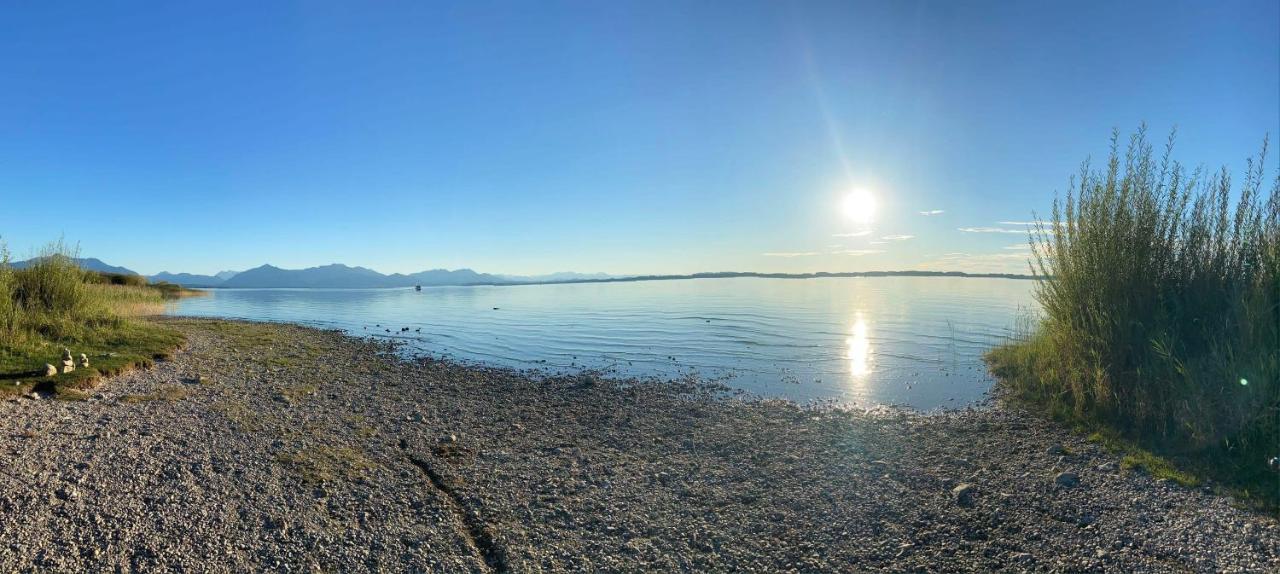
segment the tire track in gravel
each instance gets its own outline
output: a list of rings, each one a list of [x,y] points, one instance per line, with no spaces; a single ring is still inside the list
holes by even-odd
[[[491,572],[510,572],[505,552],[497,543],[479,515],[469,509],[462,497],[449,486],[448,482],[434,467],[430,461],[409,453],[406,457],[410,463],[419,469],[433,487],[445,495],[451,510],[462,527],[460,530]],[[405,446],[402,440],[402,448]]]

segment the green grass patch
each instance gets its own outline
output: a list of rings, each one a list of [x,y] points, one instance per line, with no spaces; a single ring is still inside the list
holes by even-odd
[[[1147,451],[1140,450],[1134,453],[1126,454],[1122,459],[1120,464],[1122,469],[1131,470],[1139,470],[1147,472],[1157,479],[1167,479],[1187,487],[1192,487],[1200,485],[1200,480],[1193,474],[1179,470],[1169,460],[1155,455]]]
[[[362,479],[366,473],[375,468],[376,464],[360,451],[349,447],[332,447],[324,445],[301,449],[300,451],[278,455],[277,460],[294,470],[304,482],[314,484],[334,481],[340,479],[355,481]]]
[[[151,366],[155,360],[165,358],[184,343],[183,335],[172,328],[146,320],[146,316],[163,311],[166,297],[161,290],[150,287],[140,278],[115,283],[99,274],[85,271],[75,264],[75,253],[59,242],[49,246],[28,268],[16,269],[9,266],[7,252],[0,244],[0,395],[30,392],[34,388],[55,392],[61,397],[75,397],[64,390],[82,390],[90,387],[100,378]],[[71,350],[76,366],[73,372],[61,373],[63,348]],[[45,364],[56,366],[60,374],[45,376]],[[89,367],[80,364],[80,354],[88,356]]]
[[[271,352],[287,342],[287,338],[279,332],[279,326],[265,323],[255,323],[223,321],[200,320],[199,325],[201,330],[214,335],[228,347],[232,349],[241,350],[251,349],[264,352]]]
[[[1120,468],[1131,471],[1144,472],[1158,479],[1166,479],[1186,487],[1199,486],[1208,474],[1205,469],[1187,470],[1194,465],[1194,461],[1183,461],[1180,465],[1169,459],[1155,454],[1120,436],[1113,429],[1101,428],[1089,434],[1086,440],[1101,446],[1107,451],[1121,456]]]
[[[1257,161],[1250,160],[1240,186],[1234,186],[1229,172],[1187,171],[1170,159],[1172,144],[1157,158],[1141,129],[1122,153],[1115,141],[1105,169],[1093,171],[1087,162],[1047,221],[1039,221],[1030,237],[1042,316],[1019,336],[986,355],[989,366],[1007,395],[1065,422],[1089,429],[1102,429],[1127,442],[1125,464],[1186,485],[1205,477],[1229,486],[1243,498],[1280,512],[1280,475],[1268,467],[1268,459],[1280,455],[1280,179],[1265,174],[1266,145]]]

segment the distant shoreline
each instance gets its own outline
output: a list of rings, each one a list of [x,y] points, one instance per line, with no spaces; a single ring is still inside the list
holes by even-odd
[[[496,281],[447,284],[422,284],[423,287],[519,286],[660,281],[698,279],[755,278],[784,279],[846,278],[851,277],[930,277],[989,278],[1023,280],[1035,280],[1038,276],[1023,274],[988,273],[973,273],[954,271],[924,271],[908,270],[901,271],[828,272],[800,273],[728,272],[709,272],[689,274],[649,275],[622,277],[571,279],[548,281]],[[412,287],[413,285],[393,286],[343,287],[302,286],[214,286],[193,284],[186,287],[203,289],[400,289]]]
[[[501,283],[495,285],[535,285],[577,283],[601,283],[701,279],[748,278],[799,279],[859,277],[950,277],[975,278],[1034,279],[1034,275],[1016,274],[916,271],[915,271],[903,271],[830,272],[800,273],[725,272],[711,272],[682,275],[648,275],[628,277],[585,279],[578,279],[558,281]]]

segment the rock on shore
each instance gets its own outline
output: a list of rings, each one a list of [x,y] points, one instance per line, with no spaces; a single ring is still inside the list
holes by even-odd
[[[535,376],[428,360],[400,361],[385,344],[294,326],[170,318],[189,338],[188,349],[155,368],[106,380],[87,400],[0,402],[0,443],[7,465],[0,479],[0,571],[476,571],[988,571],[1259,572],[1280,570],[1280,529],[1274,519],[1235,508],[1229,498],[1163,483],[1119,469],[1112,456],[1051,423],[1005,408],[937,415],[871,414],[805,409],[780,401],[737,400],[700,385]]]

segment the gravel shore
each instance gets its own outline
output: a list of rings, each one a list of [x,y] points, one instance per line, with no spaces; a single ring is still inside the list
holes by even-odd
[[[741,400],[693,383],[626,382],[586,376],[545,377],[430,360],[402,361],[386,344],[298,326],[187,319],[163,319],[188,335],[189,345],[170,362],[104,381],[85,401],[26,399],[0,403],[0,448],[6,461],[0,479],[0,571],[439,571],[443,572],[636,571],[972,571],[1259,572],[1280,570],[1280,527],[1273,518],[1237,509],[1229,498],[1121,470],[1115,456],[1053,424],[1006,407],[933,415],[840,412],[802,408],[782,401]]]

